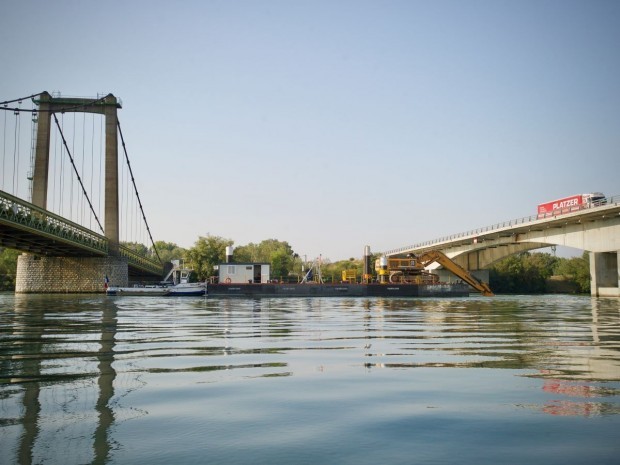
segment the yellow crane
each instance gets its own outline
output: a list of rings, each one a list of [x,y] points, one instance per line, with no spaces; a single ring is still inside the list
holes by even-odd
[[[428,283],[430,284],[438,282],[438,276],[423,269],[433,263],[439,264],[485,296],[494,296],[488,284],[479,280],[462,267],[453,261],[440,251],[434,250],[417,255],[413,255],[406,258],[390,258],[382,257],[376,261],[375,267],[379,275],[380,282],[385,282],[386,277],[390,283]]]

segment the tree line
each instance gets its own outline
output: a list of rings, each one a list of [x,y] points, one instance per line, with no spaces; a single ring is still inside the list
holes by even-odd
[[[553,291],[554,279],[563,283],[562,289],[568,292],[583,294],[590,294],[590,284],[589,253],[585,251],[581,257],[565,258],[560,258],[548,253],[536,253],[524,252],[507,257],[490,267],[489,284],[495,293],[512,294],[523,293],[528,294],[545,293]]]
[[[555,292],[554,281],[561,281],[563,285],[559,292],[590,293],[589,255],[585,251],[581,257],[569,258],[560,258],[548,253],[536,253],[524,252],[506,258],[494,264],[490,270],[489,276],[490,286],[496,294],[524,294]],[[261,242],[238,246],[234,249],[234,261],[239,262],[270,263],[271,267],[271,275],[274,279],[298,282],[313,264],[304,261],[292,248],[288,242],[274,239],[268,239]],[[157,253],[163,263],[181,258],[189,268],[194,269],[198,280],[206,280],[215,274],[214,267],[226,261],[225,251],[226,247],[235,245],[233,240],[211,235],[199,237],[192,248],[185,249],[172,242],[159,241],[155,242]],[[363,261],[361,257],[333,262],[328,259],[322,260],[321,273],[325,282],[337,282],[341,280],[342,271],[354,269],[359,277],[363,274]],[[0,250],[0,290],[14,290],[18,251],[6,248]],[[124,245],[140,253],[155,256],[154,249],[138,243],[124,243]],[[374,269],[374,260],[379,256],[372,256],[371,262]]]

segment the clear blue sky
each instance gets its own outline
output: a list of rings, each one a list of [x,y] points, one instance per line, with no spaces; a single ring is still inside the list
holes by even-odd
[[[139,189],[154,237],[188,247],[206,233],[233,239],[238,246],[271,238],[288,241],[298,254],[339,259],[361,256],[366,243],[377,252],[536,213],[537,203],[582,192],[600,191],[608,195],[620,195],[620,2],[595,0],[477,1],[107,1],[0,1],[1,70],[0,101],[46,90],[79,97],[111,92],[123,100],[120,118]]]

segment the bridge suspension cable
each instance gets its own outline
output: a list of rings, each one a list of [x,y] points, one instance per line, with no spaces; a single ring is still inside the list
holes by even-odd
[[[125,142],[119,120],[117,118],[117,125],[125,157],[126,162],[129,172],[134,189],[137,200],[142,216],[147,232],[154,250],[160,262],[162,262],[153,239],[151,233],[144,211],[142,203],[138,192],[130,162],[129,160]]]
[[[19,166],[19,150],[21,131],[21,119],[19,118],[20,114],[17,110],[14,113],[16,117],[16,121],[14,131],[14,135],[15,141],[13,153],[13,184],[12,184],[14,192],[18,192],[19,188],[19,178],[18,174]]]
[[[63,144],[66,150],[79,183],[82,189],[82,191],[97,222],[102,233],[104,233],[104,229],[101,224],[99,220],[84,186],[81,178],[74,161],[68,146],[56,114],[52,113],[56,124],[61,136]]]
[[[31,184],[24,188],[23,178],[27,178],[31,182],[31,177],[29,173],[27,155],[24,153],[29,146],[31,149],[31,159],[34,154],[34,144],[28,144],[27,138],[28,134],[21,115],[22,112],[31,112],[29,109],[22,107],[22,99],[16,99],[19,105],[13,108],[8,108],[8,103],[4,102],[0,103],[0,109],[5,110],[0,137],[2,137],[2,153],[0,163],[0,190],[10,193],[15,196],[25,198],[30,191]],[[37,123],[37,115],[36,110],[32,112],[31,127],[35,131]],[[10,118],[9,110],[13,114],[13,118]]]
[[[4,113],[3,137],[3,141],[2,164],[2,172],[0,180],[0,189],[4,191],[4,179],[6,171],[5,166],[6,144],[6,135],[7,117],[7,113]]]
[[[21,104],[22,101],[30,99],[38,96],[42,94],[42,92],[34,94],[33,94],[29,96],[17,98],[16,99],[0,102],[0,106],[1,105],[5,107],[4,110],[11,103],[18,102]],[[32,111],[30,110],[26,110],[22,109],[19,111]],[[9,110],[15,110],[13,109],[8,109]]]
[[[31,113],[38,112],[44,112],[55,113],[60,110],[54,109],[45,110],[37,109],[26,109],[18,107],[8,107],[8,104],[11,103],[18,102],[20,105],[24,100],[33,99],[36,97],[41,96],[45,92],[40,92],[42,93],[33,94],[29,96],[11,100],[0,102],[0,110],[8,111],[31,112]],[[67,111],[73,111],[82,108],[90,106],[105,101],[109,94],[92,100],[84,103],[66,107],[59,111],[63,113]]]

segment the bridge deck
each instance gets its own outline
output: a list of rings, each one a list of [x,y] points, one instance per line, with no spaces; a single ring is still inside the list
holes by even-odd
[[[0,190],[0,246],[14,249],[38,255],[73,257],[108,256],[108,241],[106,237],[27,202],[4,192]],[[162,264],[120,246],[121,256],[128,258],[128,264],[133,273],[161,276],[163,271]]]
[[[409,253],[419,253],[430,250],[452,248],[472,244],[473,241],[482,241],[493,238],[508,237],[535,231],[543,231],[549,229],[564,227],[570,224],[577,224],[590,222],[606,218],[617,217],[620,213],[620,196],[608,197],[606,204],[545,218],[538,218],[536,215],[509,220],[489,226],[447,236],[440,238],[382,252],[387,256],[396,256]]]

